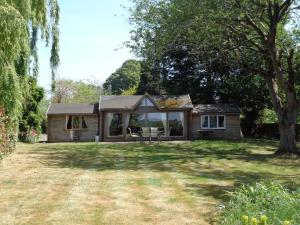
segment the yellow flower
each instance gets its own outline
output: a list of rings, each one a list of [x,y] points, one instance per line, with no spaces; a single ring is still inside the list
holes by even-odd
[[[251,218],[251,225],[258,225],[258,220],[255,218]]]
[[[283,225],[291,225],[291,222],[286,220],[283,222]]]
[[[268,220],[267,216],[263,215],[262,217],[261,215],[261,224],[263,225],[267,225],[267,218]]]
[[[249,217],[247,215],[243,215],[245,216],[242,216],[242,221],[244,225],[248,225]]]

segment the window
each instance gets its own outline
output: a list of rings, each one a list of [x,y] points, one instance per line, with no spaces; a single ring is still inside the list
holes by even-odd
[[[84,117],[82,117],[82,128],[85,128],[83,129],[87,128],[87,124]]]
[[[218,128],[217,125],[217,116],[210,116],[209,119],[210,123],[209,121],[210,126],[209,127],[213,129],[214,128]]]
[[[225,116],[223,115],[204,115],[202,116],[201,117],[201,128],[204,129],[225,129]]]
[[[204,128],[209,128],[209,116],[202,116],[201,119],[201,124],[202,122],[201,127]]]
[[[147,127],[155,127],[159,129],[159,131],[164,132],[164,134],[167,130],[167,118],[166,113],[147,113]]]
[[[219,116],[218,119],[218,127],[221,128],[225,128],[225,116]]]
[[[80,117],[76,116],[74,116],[73,121],[72,129],[79,129],[80,127]]]
[[[68,130],[72,129],[72,116],[69,116],[68,119],[67,124],[67,128]]]
[[[88,127],[86,121],[84,117],[76,116],[69,116],[68,115],[67,122],[66,126],[67,130],[78,129],[76,130],[83,129],[89,128]]]
[[[168,115],[169,124],[170,136],[183,136],[183,132],[184,118],[184,113],[182,112],[170,112]]]
[[[125,127],[127,124],[127,128],[130,128],[132,133],[138,133],[141,129],[141,127],[144,127],[146,122],[146,114],[144,113],[133,113],[126,117]],[[129,133],[129,130],[127,130],[127,133]],[[128,120],[129,118],[129,122]]]
[[[112,137],[117,136],[121,136],[123,135],[123,131],[122,114],[120,113],[108,113],[106,117],[107,124],[107,128],[108,136]]]
[[[143,102],[139,105],[142,106],[154,106],[154,104],[147,98],[145,98],[141,101]]]
[[[154,112],[156,113],[133,113],[129,115],[125,118],[125,124],[126,128],[130,128],[132,133],[137,133],[142,130],[142,127],[157,127],[159,131],[166,132],[167,132],[167,114],[165,113],[158,113]],[[127,129],[127,133],[129,132]]]

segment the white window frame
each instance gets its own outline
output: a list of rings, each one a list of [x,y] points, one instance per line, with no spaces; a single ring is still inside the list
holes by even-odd
[[[201,115],[201,119],[200,121],[201,125],[201,129],[214,130],[226,129],[226,116],[224,115]],[[212,116],[216,116],[217,118],[217,127],[215,128],[211,128],[210,125],[210,117]],[[224,127],[219,127],[219,117],[224,117]],[[208,117],[208,125],[207,127],[203,127],[203,125],[202,121],[203,121],[205,117]]]

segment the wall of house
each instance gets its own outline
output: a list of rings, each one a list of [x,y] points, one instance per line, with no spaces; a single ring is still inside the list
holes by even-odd
[[[238,114],[221,114],[225,115],[226,119],[225,118],[226,124],[226,128],[224,129],[216,129],[212,130],[211,129],[213,138],[220,139],[240,139],[242,135],[241,134],[240,119],[240,115]],[[201,114],[193,114],[191,120],[191,138],[195,140],[196,139],[202,139],[200,130],[208,130],[206,129],[201,129]],[[211,114],[204,114],[207,115],[220,115],[220,114],[215,114],[209,113]]]
[[[109,137],[108,132],[108,126],[106,118],[107,113],[114,113],[114,112],[118,113],[122,113],[122,116],[123,124],[125,124],[125,117],[131,113],[144,113],[157,112],[166,113],[171,111],[159,111],[154,107],[138,107],[136,111],[121,111],[117,112],[115,111],[105,112],[101,112],[100,117],[103,117],[100,121],[100,128],[101,126],[100,133],[100,140],[107,142],[128,141],[132,141],[137,140],[137,138],[133,138],[128,135],[127,134],[127,128],[123,126],[123,135],[121,136],[113,137]],[[189,112],[187,111],[181,111],[184,112],[184,127],[183,136],[181,137],[170,137],[169,140],[187,140],[188,138],[188,118]],[[162,140],[166,139],[167,140],[169,139],[165,137],[166,138],[162,138]],[[149,138],[143,138],[146,140]]]
[[[65,115],[50,115],[52,116],[48,116],[48,126],[47,130],[48,136],[48,142],[67,142],[74,141],[73,138],[74,136],[79,135],[80,139],[75,141],[94,141],[96,135],[98,131],[98,116],[96,115],[90,115],[84,116],[85,120],[87,124],[88,128],[74,131],[72,130],[67,130],[66,127],[66,120],[67,116]]]

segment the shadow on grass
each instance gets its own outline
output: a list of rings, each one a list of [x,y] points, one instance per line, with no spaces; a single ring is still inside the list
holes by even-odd
[[[297,161],[283,160],[276,160],[274,155],[272,154],[276,148],[276,143],[272,142],[265,142],[254,140],[245,140],[240,142],[228,141],[198,141],[190,143],[176,144],[165,143],[157,144],[97,144],[93,143],[63,144],[51,144],[37,145],[27,154],[32,154],[32,157],[38,157],[40,161],[50,167],[54,167],[92,169],[99,171],[114,170],[147,170],[163,172],[176,172],[181,174],[191,180],[185,187],[186,191],[198,195],[200,194],[224,200],[226,199],[226,192],[232,190],[237,186],[244,183],[251,183],[258,180],[268,178],[281,179],[293,188],[293,177],[289,178],[282,175],[277,175],[272,171],[262,173],[256,170],[256,166],[266,166],[271,165],[274,167],[288,166],[297,168]],[[244,163],[248,163],[253,164],[253,170],[243,170],[240,166]],[[262,153],[252,153],[252,150],[262,149]],[[192,179],[201,179],[205,182],[196,182]],[[231,184],[227,185],[218,182],[227,182]],[[231,163],[234,166],[227,166]]]

